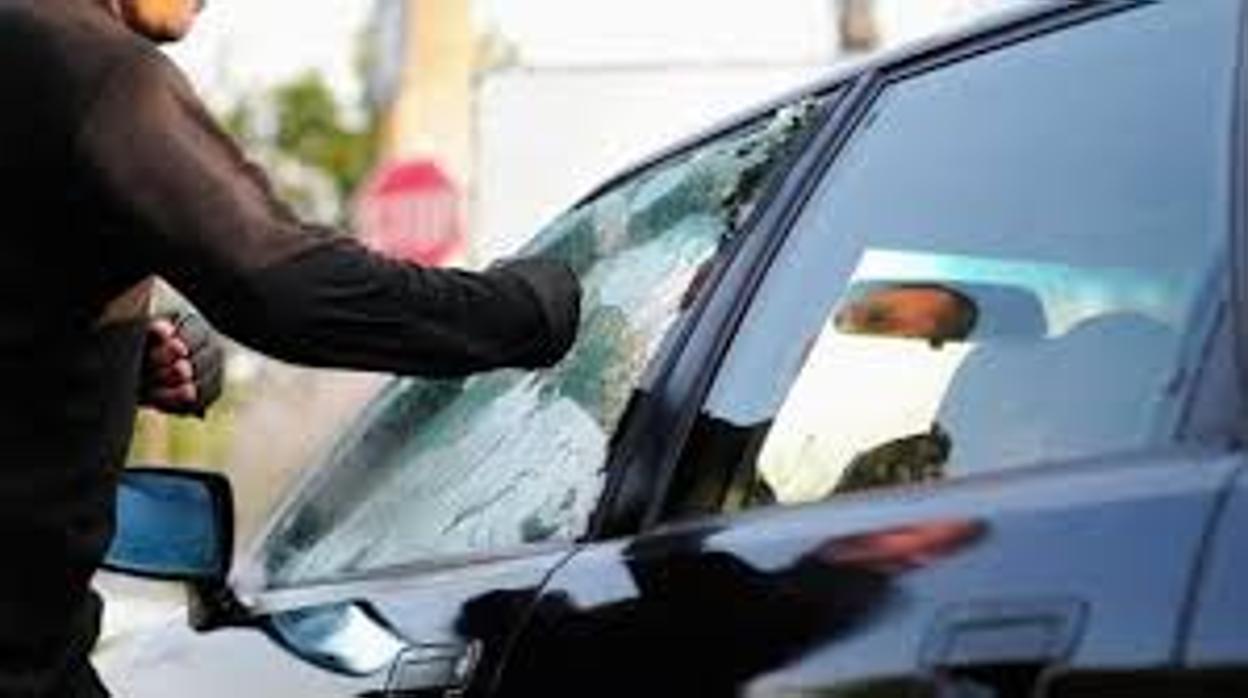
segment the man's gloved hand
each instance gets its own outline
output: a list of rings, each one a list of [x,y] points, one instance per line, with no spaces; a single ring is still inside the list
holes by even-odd
[[[148,327],[145,346],[139,400],[140,404],[171,414],[203,417],[208,407],[219,398],[222,391],[224,366],[224,351],[220,342],[206,322],[199,315],[187,313],[172,313],[153,318]]]

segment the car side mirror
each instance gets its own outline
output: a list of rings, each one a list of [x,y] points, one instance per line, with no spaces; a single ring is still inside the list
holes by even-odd
[[[158,579],[212,584],[224,581],[229,571],[233,545],[233,498],[228,479],[214,473],[155,468],[131,468],[123,472],[117,494],[116,527],[113,541],[104,561],[104,568],[127,574]]]

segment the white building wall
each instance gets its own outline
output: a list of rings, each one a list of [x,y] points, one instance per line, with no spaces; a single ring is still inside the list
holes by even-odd
[[[563,0],[485,0],[501,33],[516,42],[521,66],[483,76],[476,85],[473,110],[475,150],[470,208],[472,247],[470,262],[479,264],[514,250],[546,223],[604,179],[655,150],[767,98],[783,94],[824,74],[839,57],[838,0],[784,0],[778,3],[719,3],[715,0],[637,0],[633,3],[568,3]],[[875,0],[881,43],[891,45],[940,30],[1025,0]],[[559,9],[559,24],[549,19]]]
[[[937,30],[951,28],[982,16],[988,13],[1026,4],[1035,4],[1038,0],[874,0],[881,37],[885,45],[892,45],[918,38]]]
[[[512,251],[566,207],[608,177],[650,153],[718,121],[743,108],[806,83],[827,69],[821,64],[788,67],[583,70],[514,70],[493,75],[480,86],[476,98],[477,148],[476,177],[472,194],[473,259],[479,263]]]

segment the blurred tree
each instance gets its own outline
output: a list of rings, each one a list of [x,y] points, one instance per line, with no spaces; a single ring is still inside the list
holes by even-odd
[[[344,222],[347,202],[371,169],[377,154],[376,120],[372,114],[364,114],[360,125],[353,125],[320,74],[310,71],[258,95],[241,100],[223,116],[226,127],[268,171],[282,195],[304,214],[314,218],[333,218],[330,222]],[[333,191],[326,192],[316,181],[326,177]],[[329,196],[333,201],[320,201]]]

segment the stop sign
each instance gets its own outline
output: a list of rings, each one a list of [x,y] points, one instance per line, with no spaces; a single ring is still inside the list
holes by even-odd
[[[367,245],[387,255],[430,266],[444,264],[462,250],[465,242],[464,223],[460,192],[452,181],[435,162],[427,160],[393,162],[382,166],[373,174],[356,201],[356,225],[361,240]]]

